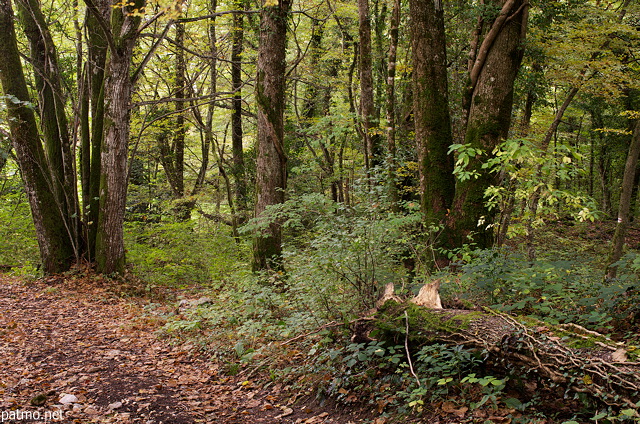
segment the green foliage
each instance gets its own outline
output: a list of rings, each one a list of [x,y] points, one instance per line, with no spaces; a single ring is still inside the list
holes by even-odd
[[[619,264],[622,270],[620,278],[614,281],[604,281],[600,272],[594,272],[590,265],[576,260],[555,259],[540,259],[530,263],[522,254],[504,249],[475,251],[470,261],[460,265],[459,286],[456,287],[456,295],[466,297],[477,303],[489,303],[491,307],[502,311],[523,314],[555,324],[569,322],[580,324],[588,327],[600,329],[625,320],[637,312],[634,303],[637,299],[637,266],[639,262],[636,257],[628,256]]]
[[[212,282],[219,284],[225,281],[238,268],[244,266],[243,260],[247,254],[247,246],[236,244],[224,225],[202,221],[174,222],[162,221],[158,223],[150,222],[126,222],[125,235],[128,260],[131,264],[134,273],[144,280],[156,284],[164,284],[178,286],[189,284],[208,284]]]
[[[305,195],[271,207],[260,218],[251,220],[243,229],[244,233],[260,234],[261,229],[274,220],[282,223],[286,242],[284,252],[289,282],[289,289],[307,302],[310,309],[321,316],[331,318],[344,318],[371,307],[377,298],[379,288],[390,282],[401,283],[404,273],[399,262],[408,255],[413,255],[415,248],[411,230],[416,229],[421,221],[421,215],[417,212],[406,215],[391,212],[384,206],[382,193],[372,191],[368,197],[352,205],[335,203],[318,194]],[[372,190],[384,191],[384,187],[376,187]]]
[[[30,209],[25,194],[17,184],[17,173],[12,179],[0,180],[1,187],[0,194],[0,230],[0,265],[12,267],[10,271],[25,274],[34,274],[40,261],[38,247],[35,236],[35,232],[31,218]]]

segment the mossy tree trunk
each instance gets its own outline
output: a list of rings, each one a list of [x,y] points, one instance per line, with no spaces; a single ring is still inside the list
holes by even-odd
[[[418,156],[418,165],[420,181],[421,205],[426,227],[443,225],[454,197],[455,181],[453,174],[453,160],[448,151],[453,141],[448,96],[446,45],[443,7],[441,2],[433,0],[425,1],[412,0],[410,4],[413,60],[413,98],[416,145]],[[448,235],[446,231],[436,240],[432,240],[436,247],[448,245]],[[444,258],[438,258],[437,262],[443,262]]]
[[[39,246],[43,270],[46,273],[54,273],[63,271],[69,268],[76,258],[73,239],[67,225],[69,216],[62,213],[62,207],[55,207],[59,202],[54,185],[58,183],[53,181],[44,149],[40,141],[38,128],[27,86],[17,45],[13,11],[10,0],[0,0],[0,58],[0,80],[3,92],[6,97],[8,120],[13,146],[29,201]]]
[[[498,176],[481,168],[495,147],[507,138],[510,126],[513,101],[514,82],[521,65],[524,49],[523,43],[525,38],[527,25],[529,3],[523,0],[492,0],[500,9],[478,49],[474,64],[470,71],[467,105],[468,113],[464,143],[467,147],[478,149],[484,152],[470,160],[467,171],[479,173],[479,177],[458,181],[453,202],[449,221],[453,234],[455,247],[468,242],[468,236],[472,235],[477,247],[484,248],[492,246],[494,239],[493,219],[496,211],[487,209],[484,197],[487,188],[499,183]]]
[[[51,206],[58,209],[69,234],[69,239],[73,246],[75,259],[79,259],[83,252],[84,243],[81,237],[79,203],[77,195],[75,170],[67,119],[57,52],[38,0],[20,0],[16,2],[21,23],[30,45],[30,62],[34,69],[35,86],[38,96],[39,121],[43,138],[47,170],[50,175],[51,187],[56,200]]]
[[[279,0],[263,4],[260,15],[260,26],[257,70],[256,93],[258,116],[256,199],[255,216],[259,218],[268,206],[284,202],[284,191],[286,187],[286,167],[287,159],[284,149],[284,127],[286,52],[286,31],[291,0]],[[253,266],[254,271],[268,269],[281,269],[282,236],[280,223],[273,221],[262,234],[255,235]]]

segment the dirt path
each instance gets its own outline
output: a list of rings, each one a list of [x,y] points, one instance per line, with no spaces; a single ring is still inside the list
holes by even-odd
[[[69,287],[65,282],[47,283],[42,281],[28,284],[0,276],[0,423],[46,422],[83,423],[134,423],[157,424],[208,423],[336,423],[361,422],[334,411],[325,411],[302,405],[287,405],[277,396],[278,388],[263,389],[251,383],[238,381],[219,372],[219,365],[157,338],[154,325],[135,303],[114,297],[104,288]]]

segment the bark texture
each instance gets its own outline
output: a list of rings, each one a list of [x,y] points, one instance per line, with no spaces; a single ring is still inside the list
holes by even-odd
[[[235,191],[236,207],[240,210],[246,209],[247,205],[247,189],[245,179],[245,171],[243,147],[242,93],[242,58],[244,35],[244,18],[243,14],[234,14],[233,18],[231,64],[231,72],[233,96],[232,105],[232,120],[231,127],[233,164],[231,173],[235,183]]]
[[[372,61],[371,26],[371,20],[368,0],[358,0],[359,26],[359,65],[360,87],[360,115],[362,123],[362,129],[364,137],[365,159],[365,164],[368,169],[382,164],[382,155],[380,143],[380,137],[375,130],[378,125],[379,118],[377,110],[374,103],[374,91]]]
[[[54,184],[48,171],[48,166],[45,153],[40,141],[38,129],[17,46],[13,11],[9,0],[0,0],[0,58],[0,82],[6,99],[12,143],[16,156],[29,201],[39,246],[43,270],[46,273],[54,273],[68,270],[75,258],[73,244],[61,208],[56,207],[57,199],[54,190]]]
[[[260,217],[268,206],[284,202],[284,190],[286,186],[286,167],[287,159],[284,149],[285,72],[286,34],[290,0],[279,0],[276,5],[264,4],[260,16],[260,30],[257,68],[256,96],[258,111],[257,169],[255,217]],[[281,245],[281,228],[279,222],[274,222],[261,234],[255,237],[253,270],[269,269],[280,269]]]
[[[125,255],[123,229],[127,187],[127,165],[131,92],[132,84],[129,73],[140,17],[132,13],[144,6],[143,0],[139,0],[126,6],[115,8],[112,13],[111,30],[107,37],[110,38],[106,77],[104,83],[105,116],[104,135],[101,152],[100,205],[96,244],[96,259],[98,273],[123,273],[125,266]]]
[[[499,183],[497,175],[482,169],[482,165],[497,145],[508,137],[513,103],[513,90],[515,78],[520,68],[523,55],[523,46],[528,17],[528,3],[523,0],[494,0],[501,9],[481,43],[470,77],[468,113],[465,140],[467,146],[479,149],[485,152],[470,161],[468,170],[479,174],[479,178],[471,178],[457,183],[450,222],[455,238],[454,245],[459,246],[468,242],[468,236],[472,235],[477,247],[482,248],[490,247],[493,243],[494,237],[493,220],[496,210],[490,210],[486,207],[484,199],[485,189]]]
[[[421,201],[426,226],[443,224],[450,208],[454,196],[455,182],[453,175],[453,157],[447,153],[453,141],[448,97],[446,46],[444,19],[444,12],[440,1],[432,0],[423,1],[413,0],[410,3],[413,61],[413,98],[416,145],[418,153]],[[446,243],[446,235],[438,241]]]

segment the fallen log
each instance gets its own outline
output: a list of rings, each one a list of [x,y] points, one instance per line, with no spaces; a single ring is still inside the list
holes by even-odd
[[[575,324],[553,325],[531,318],[513,316],[486,308],[477,310],[439,309],[439,298],[432,293],[437,290],[437,284],[433,283],[431,287],[423,288],[428,302],[421,302],[415,298],[408,301],[399,299],[388,286],[376,308],[356,322],[352,328],[354,342],[363,342],[376,340],[396,344],[408,344],[415,353],[422,346],[435,343],[458,345],[481,350],[494,359],[508,362],[523,369],[526,374],[533,372],[542,379],[576,393],[584,393],[593,399],[610,406],[636,409],[640,403],[640,363],[629,358],[637,355],[622,343],[615,342],[603,335]]]

